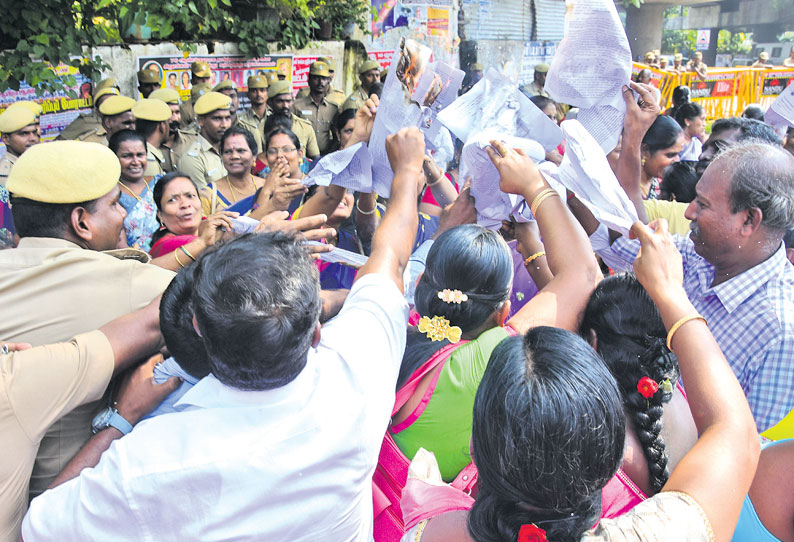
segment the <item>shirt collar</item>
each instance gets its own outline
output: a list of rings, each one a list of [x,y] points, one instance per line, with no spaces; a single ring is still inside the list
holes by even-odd
[[[59,238],[43,237],[25,237],[20,239],[18,246],[18,248],[63,248],[82,249],[79,245],[67,240]]]
[[[789,263],[786,257],[785,245],[781,242],[780,247],[766,260],[721,284],[715,286],[711,289],[729,313],[733,312],[737,308],[760,288],[770,280],[780,275]]]

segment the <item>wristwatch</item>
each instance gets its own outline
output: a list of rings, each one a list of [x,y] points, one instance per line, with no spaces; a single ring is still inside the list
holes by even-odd
[[[100,431],[109,427],[113,427],[120,431],[124,436],[131,431],[133,427],[125,418],[120,415],[116,409],[109,407],[104,407],[93,419],[91,427],[93,434],[97,434]]]

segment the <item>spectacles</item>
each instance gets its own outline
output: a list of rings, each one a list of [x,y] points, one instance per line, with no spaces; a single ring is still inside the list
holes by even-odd
[[[280,150],[282,154],[287,154],[297,150],[295,146],[285,146],[279,148],[275,147],[267,149],[267,156],[277,156]]]

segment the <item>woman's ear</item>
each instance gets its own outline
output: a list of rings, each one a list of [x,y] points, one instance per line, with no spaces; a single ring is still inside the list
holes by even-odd
[[[591,328],[589,331],[589,336],[588,341],[592,348],[597,351],[598,345],[598,341],[596,331]]]

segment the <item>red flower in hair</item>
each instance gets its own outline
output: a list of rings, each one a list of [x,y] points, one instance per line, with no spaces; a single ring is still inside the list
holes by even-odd
[[[650,399],[656,392],[659,388],[659,384],[652,379],[646,376],[641,378],[638,382],[637,389],[640,394],[647,399]]]
[[[521,526],[518,537],[518,542],[547,542],[546,531],[533,524],[526,524]]]

